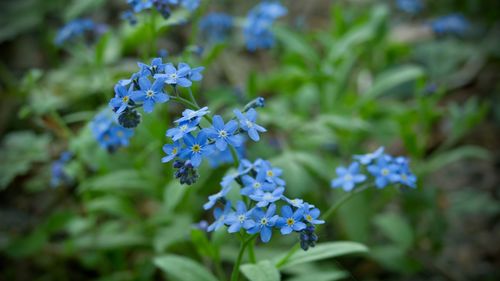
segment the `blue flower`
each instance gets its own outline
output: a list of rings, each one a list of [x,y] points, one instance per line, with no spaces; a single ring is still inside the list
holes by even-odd
[[[110,151],[114,151],[120,147],[128,145],[130,137],[133,135],[133,130],[131,129],[124,128],[118,124],[114,118],[111,110],[105,110],[97,114],[90,124],[90,127],[94,137],[101,147]]]
[[[164,81],[162,79],[158,79],[152,84],[146,77],[140,77],[139,80],[139,84],[140,90],[134,91],[131,97],[134,102],[143,102],[144,111],[148,113],[152,112],[156,103],[164,103],[169,100],[169,96],[163,92]]]
[[[243,33],[245,38],[247,49],[251,51],[258,49],[271,48],[274,44],[274,36],[270,29],[277,18],[285,15],[287,12],[286,8],[277,2],[261,2],[248,13],[245,26],[244,25]]]
[[[183,7],[191,11],[192,11],[196,10],[199,6],[200,4],[200,0],[180,0],[182,1],[181,4]]]
[[[82,36],[86,33],[85,32],[97,30],[96,28],[98,27],[92,20],[88,19],[77,19],[70,22],[58,31],[54,42],[57,46],[61,46],[66,42]]]
[[[384,152],[384,147],[379,147],[378,149],[371,153],[366,154],[362,155],[354,155],[353,158],[359,161],[362,165],[366,165],[371,163],[374,160],[380,157]]]
[[[248,233],[253,234],[260,233],[261,241],[265,243],[269,242],[272,236],[272,228],[276,223],[279,217],[279,216],[275,215],[276,208],[276,204],[271,204],[265,213],[261,208],[255,208],[252,214],[252,218],[256,224],[253,228],[248,229]]]
[[[281,210],[281,217],[276,221],[276,226],[280,228],[281,233],[284,235],[290,234],[293,231],[300,231],[306,228],[306,224],[302,222],[304,211],[303,209],[297,209],[294,213],[290,205],[284,205]]]
[[[166,144],[163,146],[163,150],[167,155],[161,159],[162,163],[166,163],[172,160],[177,157],[181,150],[181,146],[179,142],[176,141],[172,144]]]
[[[228,187],[223,187],[219,192],[209,196],[208,199],[210,200],[204,204],[203,207],[206,211],[207,210],[213,207],[216,203],[216,202],[222,198],[224,198],[231,189],[231,187],[227,186]]]
[[[417,179],[415,175],[412,173],[407,165],[401,165],[399,168],[398,173],[398,177],[397,175],[396,181],[407,186],[412,188],[416,188],[416,183]]]
[[[461,36],[470,28],[470,24],[464,16],[460,14],[452,14],[450,15],[444,16],[434,20],[431,23],[431,27],[434,33],[438,35],[445,35],[450,34],[454,35]]]
[[[303,209],[302,207],[303,213],[303,217],[305,221],[311,224],[324,224],[325,222],[324,220],[320,220],[318,219],[320,215],[320,211],[318,208],[314,208],[314,207],[308,204],[304,204]]]
[[[134,25],[137,24],[137,19],[134,14],[133,11],[128,10],[124,12],[123,12],[121,16],[121,19],[128,21],[130,25]]]
[[[423,7],[423,2],[420,0],[397,0],[396,2],[397,6],[400,10],[409,14],[416,14],[422,11]]]
[[[187,79],[191,80],[192,81],[201,81],[203,77],[204,76],[200,73],[204,70],[204,67],[201,67],[191,68],[188,64],[184,63],[179,63],[179,69],[182,69],[183,71],[187,71],[187,76],[186,74]]]
[[[249,196],[255,194],[259,191],[270,191],[274,189],[275,185],[271,183],[266,182],[266,174],[264,170],[262,170],[257,173],[256,178],[254,178],[248,175],[244,175],[242,178],[243,187],[240,192],[242,195]]]
[[[282,170],[278,168],[272,166],[269,161],[262,161],[261,168],[264,172],[266,176],[266,180],[279,186],[283,186],[286,184],[284,180],[278,177],[282,175]]]
[[[266,132],[267,130],[261,126],[255,123],[255,122],[257,118],[257,113],[253,108],[249,110],[245,114],[241,113],[238,109],[235,109],[234,112],[238,119],[240,123],[241,128],[245,131],[247,131],[248,134],[251,139],[255,141],[259,141],[260,137],[258,132]]]
[[[203,158],[211,154],[213,150],[212,149],[211,145],[208,144],[206,134],[202,131],[198,133],[196,139],[190,134],[185,135],[183,139],[187,147],[180,152],[180,157],[184,159],[189,159],[194,167],[198,167],[200,165]]]
[[[219,207],[214,210],[214,214],[215,220],[212,224],[208,226],[207,231],[210,232],[214,231],[218,229],[224,225],[227,216],[231,211],[231,203],[229,200],[222,211]]]
[[[213,126],[209,128],[204,129],[207,134],[209,138],[215,139],[215,146],[221,151],[226,150],[228,143],[234,147],[238,147],[242,144],[242,140],[241,136],[234,134],[238,127],[238,123],[234,120],[230,120],[226,125],[220,115],[215,115],[213,118]]]
[[[359,173],[359,163],[353,162],[347,169],[344,167],[337,167],[336,171],[338,178],[331,181],[331,186],[335,188],[342,187],[346,191],[350,191],[354,188],[356,184],[360,183],[366,180],[366,176]]]
[[[59,159],[53,162],[51,169],[52,174],[51,181],[51,185],[52,187],[56,187],[62,184],[71,183],[72,179],[66,172],[65,169],[66,164],[70,161],[73,156],[72,152],[66,151],[60,155]]]
[[[389,161],[387,157],[380,157],[375,164],[368,166],[367,169],[375,178],[375,183],[378,188],[382,188],[386,186],[390,183],[398,180],[398,175],[397,173],[399,168],[398,165],[394,164]]]
[[[172,128],[167,130],[166,135],[168,137],[172,138],[173,142],[183,138],[185,135],[197,129],[198,122],[193,122],[197,120],[193,120],[191,121],[185,121],[178,124],[177,127]]]
[[[140,71],[142,75],[153,76],[157,73],[164,72],[166,64],[163,63],[161,57],[156,58],[152,59],[151,64],[152,65],[148,65],[140,62],[138,64],[141,70]]]
[[[165,69],[163,74],[156,74],[153,76],[157,79],[162,78],[168,84],[173,86],[190,87],[192,83],[187,77],[191,70],[187,64],[180,63],[177,70],[172,64],[166,64]]]
[[[153,5],[153,0],[127,0],[127,2],[131,7],[135,13],[141,12],[143,10],[150,9]]]
[[[255,227],[256,223],[251,219],[252,210],[248,211],[244,202],[242,201],[237,201],[236,211],[229,214],[226,218],[225,224],[229,225],[228,232],[233,233],[238,232],[241,228],[248,229]]]
[[[218,43],[224,41],[227,37],[233,27],[233,18],[229,15],[222,13],[209,13],[200,20],[199,24],[200,32],[204,40],[213,43]]]
[[[283,199],[289,204],[296,208],[301,208],[305,206],[304,200],[300,199],[301,198],[290,199],[285,196],[282,196],[282,200]]]
[[[109,104],[117,114],[119,114],[123,112],[128,106],[130,101],[132,92],[130,89],[128,90],[123,86],[119,84],[116,84],[114,88],[115,93],[115,97],[111,99]]]
[[[252,200],[257,201],[256,207],[264,207],[281,199],[282,194],[283,196],[284,189],[283,187],[279,187],[277,188],[271,192],[267,192],[260,190],[257,191],[253,194],[249,195],[249,196]]]
[[[200,109],[195,111],[190,109],[187,109],[182,112],[182,117],[174,121],[175,123],[179,123],[187,121],[195,121],[196,124],[198,124],[202,117],[210,112],[209,110],[208,112],[208,107],[204,107]]]
[[[217,150],[216,149],[212,155],[208,158],[210,166],[213,168],[216,168],[224,164],[230,164],[234,163],[234,159],[230,150],[228,149],[227,149],[223,151]],[[243,145],[240,146],[235,148],[236,152],[237,155],[239,159],[243,158],[245,154],[245,149]]]

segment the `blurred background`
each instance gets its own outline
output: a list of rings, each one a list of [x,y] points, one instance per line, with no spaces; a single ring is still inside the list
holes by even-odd
[[[367,245],[370,252],[288,269],[282,273],[282,280],[500,280],[500,0],[383,1],[355,0],[280,1],[289,12],[272,27],[276,42],[270,50],[247,51],[239,28],[249,10],[260,1],[204,1],[196,12],[174,11],[168,21],[154,13],[153,22],[140,15],[134,27],[121,18],[128,5],[125,0],[5,0],[0,2],[0,280],[170,280],[151,261],[161,253],[177,253],[201,261],[209,268],[215,246],[229,271],[239,246],[226,233],[215,233],[209,240],[192,225],[212,217],[201,208],[208,195],[217,191],[219,182],[230,165],[202,166],[199,181],[191,187],[181,186],[173,177],[172,167],[161,163],[164,135],[183,108],[170,102],[144,118],[128,145],[112,153],[100,148],[87,125],[101,109],[106,108],[116,82],[137,71],[137,61],[148,62],[155,56],[205,66],[203,82],[193,87],[199,103],[208,105],[214,113],[228,111],[262,95],[267,105],[260,112],[261,123],[270,130],[259,143],[247,143],[246,154],[250,159],[266,158],[283,169],[290,195],[303,197],[325,211],[343,192],[329,187],[337,166],[349,164],[351,155],[368,153],[383,145],[393,155],[407,155],[419,180],[417,189],[368,190],[342,206],[319,234],[320,241],[353,240]],[[213,43],[199,22],[208,12],[224,12],[234,17],[235,26],[223,41]],[[69,21],[88,17],[98,24],[96,32],[69,44],[54,44],[59,30]],[[296,236],[258,245],[257,257],[276,256],[291,247]],[[148,29],[157,28],[156,43],[149,36]]]

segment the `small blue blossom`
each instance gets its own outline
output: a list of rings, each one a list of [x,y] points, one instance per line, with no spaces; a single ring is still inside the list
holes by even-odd
[[[398,175],[396,179],[400,183],[412,188],[416,188],[416,183],[417,179],[415,175],[412,173],[407,165],[403,165],[399,167]]]
[[[378,158],[383,154],[384,154],[384,147],[382,146],[378,148],[374,152],[366,154],[360,155],[354,155],[353,158],[357,160],[363,165],[367,165],[371,163],[374,160]]]
[[[127,90],[128,89],[120,84],[116,84],[114,88],[115,93],[115,97],[111,99],[109,104],[117,114],[119,114],[123,112],[128,106],[131,99],[131,95],[132,93],[131,89]]]
[[[187,147],[181,151],[180,156],[183,159],[189,159],[194,167],[198,167],[200,165],[203,158],[211,154],[213,150],[211,146],[208,143],[206,134],[202,131],[198,133],[196,138],[189,134],[185,135],[183,139]]]
[[[230,120],[226,125],[220,115],[215,115],[213,118],[213,126],[209,128],[204,129],[207,134],[209,138],[215,139],[215,145],[218,150],[222,151],[226,150],[228,143],[234,147],[238,147],[242,144],[242,140],[241,136],[234,134],[238,127],[238,123],[234,120]]]
[[[97,34],[101,33],[106,29],[104,25],[95,24],[92,20],[88,19],[75,19],[67,24],[62,28],[58,32],[54,41],[55,45],[60,46],[78,37],[81,37],[86,34],[90,32],[90,33]]]
[[[231,189],[228,185],[227,187],[223,187],[219,192],[209,196],[208,199],[210,200],[204,204],[203,207],[206,211],[207,210],[213,207],[217,202],[219,200],[222,198],[224,198]]]
[[[229,225],[228,230],[229,233],[233,233],[238,232],[241,228],[248,229],[255,227],[256,223],[251,219],[252,210],[248,211],[244,202],[242,201],[238,201],[236,207],[236,211],[229,214],[226,218],[225,224]]]
[[[283,186],[286,184],[284,180],[280,178],[282,171],[280,168],[273,167],[270,163],[269,161],[262,161],[261,168],[265,174],[266,178],[267,181],[275,184],[279,186]]]
[[[164,79],[164,83],[174,86],[189,87],[193,84],[187,77],[191,70],[188,64],[180,63],[177,70],[172,64],[166,64],[165,67],[164,73],[156,74],[153,76],[157,79]]]
[[[166,135],[168,137],[172,138],[173,142],[183,138],[185,135],[197,129],[198,122],[194,122],[197,120],[192,120],[190,121],[185,121],[178,124],[177,127],[172,128],[167,130]]]
[[[301,198],[290,199],[285,196],[282,196],[282,199],[286,201],[287,203],[296,208],[301,208],[305,206],[304,200],[300,199]]]
[[[344,167],[339,167],[335,170],[338,177],[331,182],[331,186],[335,188],[342,187],[346,191],[350,191],[354,188],[356,184],[366,181],[366,176],[359,173],[359,163],[353,162],[347,169]]]
[[[398,8],[402,11],[409,14],[417,14],[421,12],[423,10],[424,6],[422,0],[397,0],[396,3]]]
[[[157,73],[164,72],[166,64],[164,64],[161,57],[156,58],[152,59],[151,64],[152,65],[143,64],[145,63],[138,62],[138,65],[141,70],[140,71],[142,75],[153,76]]]
[[[121,16],[121,19],[128,21],[131,26],[132,24],[132,26],[137,24],[137,19],[135,15],[132,10],[128,10],[124,12],[123,12]]]
[[[152,112],[156,103],[164,103],[169,100],[169,96],[163,92],[164,81],[162,79],[158,79],[152,84],[146,77],[141,77],[139,80],[139,84],[140,90],[134,91],[131,97],[134,102],[143,102],[144,111],[148,113]]]
[[[174,121],[175,123],[179,123],[187,121],[195,121],[196,124],[198,124],[202,117],[207,114],[211,112],[209,110],[208,112],[208,107],[204,107],[200,109],[195,111],[196,110],[187,109],[182,112],[182,117]]]
[[[325,222],[324,220],[320,220],[318,219],[320,215],[320,211],[318,208],[314,208],[314,207],[306,203],[303,207],[302,209],[303,211],[303,217],[306,222],[312,224],[312,225],[319,224],[324,224]]]
[[[54,161],[51,167],[51,185],[52,187],[56,187],[62,185],[62,184],[71,183],[72,180],[70,176],[66,173],[65,168],[66,164],[70,161],[73,156],[74,155],[70,152],[68,151],[64,151],[60,156],[58,160]]]
[[[246,114],[241,113],[238,109],[235,109],[234,112],[238,119],[241,127],[244,131],[247,131],[248,135],[251,139],[255,141],[259,141],[260,137],[258,132],[266,132],[267,130],[261,126],[255,123],[257,118],[257,112],[252,108],[245,113]]]
[[[248,175],[244,175],[242,178],[243,187],[240,192],[243,195],[248,196],[256,194],[256,192],[261,191],[272,191],[275,187],[275,185],[266,181],[266,175],[265,171],[261,170],[263,171],[258,172],[255,178],[252,177]]]
[[[470,23],[463,15],[459,14],[453,14],[444,16],[434,20],[430,23],[432,28],[433,32],[440,36],[449,35],[463,36],[467,31],[470,27]]]
[[[224,224],[227,216],[231,211],[231,203],[229,200],[222,211],[219,207],[214,210],[214,214],[215,220],[212,224],[208,226],[207,231],[210,232],[214,231],[225,225]]]
[[[290,234],[293,231],[300,231],[306,228],[306,224],[302,222],[304,211],[303,209],[298,209],[293,212],[292,208],[288,205],[284,205],[281,210],[281,217],[276,221],[276,226],[280,228],[281,233],[284,235]]]
[[[90,122],[90,127],[94,137],[101,147],[108,150],[108,151],[112,152],[120,147],[129,145],[129,138],[133,135],[133,130],[122,127],[117,122],[114,118],[111,110],[105,110],[96,115],[96,117]]]
[[[248,50],[253,51],[260,49],[271,48],[274,44],[274,35],[271,31],[271,28],[275,20],[279,17],[284,16],[287,12],[286,8],[277,2],[261,2],[248,13],[245,26],[244,27],[243,32]]]
[[[254,194],[249,195],[249,196],[252,200],[257,201],[256,207],[264,207],[281,199],[282,195],[283,195],[284,189],[283,187],[279,187],[277,188],[271,192],[266,192],[261,190],[257,190]]]
[[[194,11],[195,10],[199,7],[200,3],[200,0],[181,0],[181,6],[182,6],[190,11]]]
[[[367,169],[375,178],[375,183],[378,188],[382,188],[386,186],[390,183],[394,182],[398,180],[398,175],[397,173],[399,168],[398,165],[394,164],[389,161],[387,157],[380,157],[375,164],[368,166]]]
[[[179,69],[183,69],[182,70],[187,72],[186,77],[188,79],[192,81],[201,81],[203,77],[204,76],[200,73],[204,70],[204,67],[199,67],[191,68],[188,64],[184,63],[179,63]]]
[[[253,228],[248,229],[248,233],[253,234],[260,233],[261,241],[265,243],[269,242],[272,236],[272,228],[276,223],[279,217],[278,215],[275,215],[276,209],[276,204],[271,204],[265,213],[261,208],[255,208],[252,214],[252,218],[256,224]]]
[[[209,13],[201,19],[199,23],[200,33],[203,37],[203,39],[211,43],[218,43],[224,41],[228,36],[230,32],[233,27],[233,19],[230,15],[223,13]]]
[[[149,9],[153,7],[153,0],[127,0],[127,2],[131,7],[135,13],[141,12],[143,10]]]
[[[177,156],[180,152],[182,148],[181,149],[181,144],[178,142],[176,141],[172,144],[165,144],[162,149],[166,154],[166,156],[161,159],[162,163],[166,163],[172,160],[177,157]]]

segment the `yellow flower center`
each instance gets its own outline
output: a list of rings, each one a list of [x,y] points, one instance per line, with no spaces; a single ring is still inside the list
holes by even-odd
[[[313,220],[312,216],[310,215],[306,215],[306,220],[310,222],[311,221]]]
[[[353,178],[351,174],[348,174],[344,176],[344,180],[347,181],[351,181]]]
[[[383,176],[387,176],[389,174],[389,170],[385,168],[384,169],[383,168],[381,172]]]
[[[124,96],[122,99],[122,100],[124,103],[128,103],[129,99],[129,96]]]
[[[253,185],[254,188],[257,189],[261,187],[261,184],[259,182],[255,182]]]
[[[267,174],[268,177],[272,177],[274,174],[272,170],[268,170],[266,174]]]
[[[177,154],[178,151],[177,148],[173,148],[172,150],[172,154]]]
[[[118,137],[123,137],[124,133],[122,131],[118,131],[117,133]]]
[[[286,222],[288,226],[290,226],[294,224],[295,222],[293,218],[288,218]]]
[[[192,151],[196,153],[200,152],[201,150],[201,146],[197,144],[196,144],[192,146]]]

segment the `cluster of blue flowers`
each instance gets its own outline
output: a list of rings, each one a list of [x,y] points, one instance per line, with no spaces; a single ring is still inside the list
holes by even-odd
[[[463,15],[459,14],[450,14],[452,15],[443,16],[432,21],[430,24],[433,31],[435,33],[439,36],[452,35],[459,36],[463,36],[467,32],[470,27],[470,23]]]
[[[57,187],[64,184],[68,184],[71,183],[72,179],[65,171],[65,167],[68,162],[70,161],[73,156],[72,152],[66,151],[62,153],[61,154],[59,158],[59,159],[53,162],[51,168],[51,187]]]
[[[225,41],[229,35],[234,25],[233,17],[227,14],[223,13],[217,13],[213,12],[206,15],[200,20],[199,25],[201,35],[203,40],[209,43],[219,43]]]
[[[106,109],[97,114],[90,124],[90,127],[95,138],[101,147],[111,152],[115,151],[119,148],[124,146],[128,146],[129,140],[133,134],[133,129],[125,128],[119,125],[115,117],[109,109]]]
[[[171,14],[171,8],[179,5],[191,11],[196,10],[200,4],[200,0],[126,0],[131,9],[125,12],[122,17],[127,20],[133,25],[137,23],[137,19],[135,14],[142,12],[144,10],[149,10],[154,7],[165,19],[169,18]]]
[[[423,10],[424,6],[422,0],[396,0],[396,4],[398,8],[398,9],[409,14],[417,14],[421,12]]]
[[[86,35],[95,37],[105,32],[107,28],[104,24],[98,24],[94,23],[91,19],[75,19],[67,24],[59,30],[54,40],[55,45],[60,46],[64,45],[64,44],[77,38],[83,37]]]
[[[258,49],[264,49],[272,47],[275,41],[274,36],[271,30],[273,24],[276,19],[287,14],[287,9],[278,2],[260,2],[258,5],[251,9],[247,16],[245,26],[243,30],[243,34],[246,42],[247,50],[254,51]]]
[[[257,141],[260,139],[259,132],[264,132],[267,130],[256,123],[257,113],[254,107],[264,104],[253,102],[241,112],[235,108],[234,112],[236,117],[226,123],[220,115],[215,115],[211,121],[208,115],[209,112],[207,107],[196,110],[187,109],[183,111],[182,117],[174,121],[176,126],[167,130],[166,135],[173,143],[164,145],[163,149],[166,155],[162,160],[163,163],[169,162],[175,159],[174,168],[178,169],[175,175],[184,184],[191,184],[195,182],[197,177],[196,168],[200,166],[203,159],[211,159],[215,154],[215,161],[219,161],[221,153],[228,153],[229,149],[228,146],[235,148],[241,147],[244,139],[242,135],[245,131],[252,140]],[[212,122],[210,126],[203,128],[200,123],[203,117]]]
[[[207,227],[207,232],[215,231],[223,226],[227,226],[227,232],[232,233],[243,231],[249,234],[259,234],[261,241],[265,243],[269,242],[275,229],[279,229],[282,235],[287,235],[293,232],[300,233],[301,246],[305,251],[310,247],[314,247],[318,239],[314,231],[314,225],[325,223],[319,219],[320,213],[319,209],[299,198],[291,199],[284,195],[286,183],[281,177],[282,170],[273,166],[267,161],[259,159],[254,162],[244,159],[240,164],[236,173],[226,175],[221,182],[222,189],[217,193],[209,196],[208,201],[203,207],[206,211],[212,208],[218,203],[222,204],[223,208],[215,207],[214,212],[215,221]],[[239,191],[242,200],[237,201],[234,210],[233,203],[226,198],[229,192],[235,187],[235,182],[241,187]],[[277,210],[279,205],[281,205],[279,214]]]
[[[177,91],[177,87],[190,87],[193,81],[200,81],[202,78],[203,67],[191,68],[187,63],[179,63],[177,68],[171,63],[163,63],[162,58],[154,58],[150,65],[142,63],[138,63],[140,70],[132,75],[130,79],[121,80],[115,86],[115,96],[111,100],[109,104],[113,110],[118,116],[118,121],[124,128],[135,128],[140,122],[140,115],[136,109],[142,107],[147,114],[153,111],[156,104],[167,102],[170,98],[168,94],[165,90],[165,85],[171,86],[174,91]]]
[[[334,188],[342,188],[346,191],[350,191],[360,184],[366,182],[369,176],[373,177],[376,188],[383,188],[391,184],[401,184],[412,188],[416,188],[416,176],[411,172],[408,159],[404,157],[393,157],[384,153],[384,148],[382,147],[373,152],[363,155],[356,155],[353,157],[355,161],[347,167],[338,167],[336,170],[337,178],[332,180],[331,185]],[[366,169],[361,170],[362,166]]]

